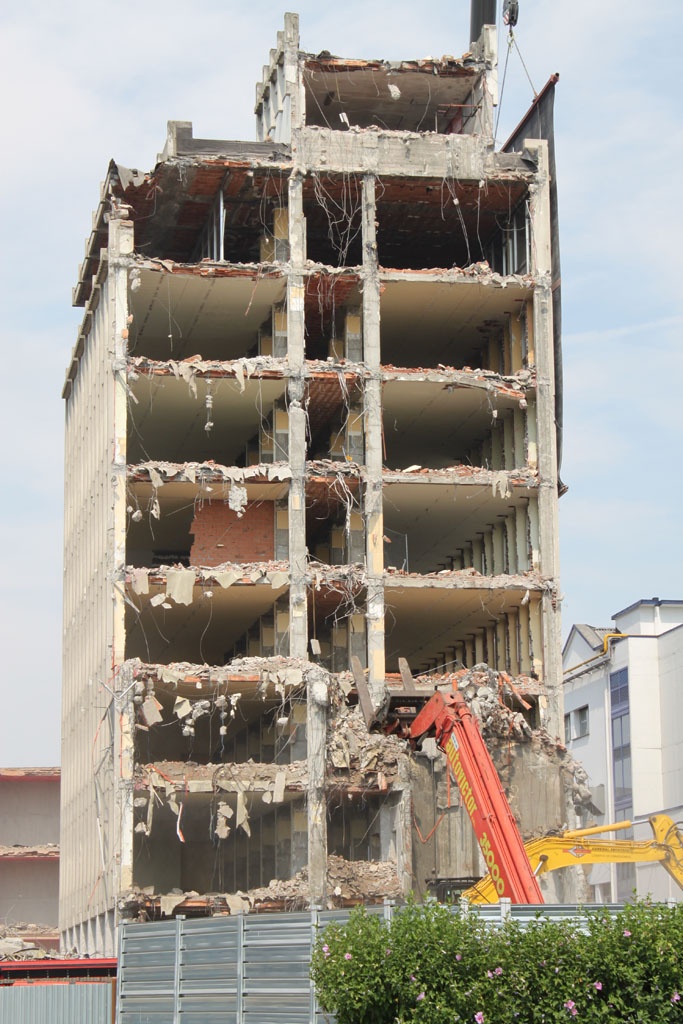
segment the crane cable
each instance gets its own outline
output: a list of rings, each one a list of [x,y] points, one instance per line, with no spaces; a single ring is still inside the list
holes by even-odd
[[[508,28],[508,44],[499,99],[494,135],[494,147],[496,142],[501,112],[510,52],[513,46],[517,51],[523,68],[535,99],[539,98],[514,34],[513,29],[517,24],[519,12],[519,0],[504,0],[503,11],[503,22]]]

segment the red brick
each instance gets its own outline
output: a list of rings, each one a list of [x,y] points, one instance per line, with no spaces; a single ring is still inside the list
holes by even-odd
[[[275,509],[273,501],[248,502],[241,519],[226,503],[206,504],[196,511],[191,530],[194,535],[194,541],[191,548],[190,561],[192,565],[213,566],[226,562],[256,562],[274,560]]]

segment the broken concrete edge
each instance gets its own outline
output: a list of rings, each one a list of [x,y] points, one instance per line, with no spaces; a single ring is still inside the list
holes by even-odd
[[[151,482],[157,489],[167,483],[193,483],[200,487],[206,483],[222,482],[231,483],[277,483],[293,479],[289,463],[281,462],[258,464],[246,467],[226,466],[212,461],[179,463],[152,460],[127,467],[128,483]],[[493,470],[467,464],[459,464],[436,469],[417,465],[401,469],[384,468],[383,474],[384,483],[421,482],[432,482],[436,481],[485,485],[509,491],[514,487],[535,488],[539,485],[538,470],[524,467],[510,470]],[[323,480],[340,475],[366,479],[367,471],[357,462],[326,459],[307,460],[305,467],[306,477],[312,480],[319,479]]]
[[[244,357],[228,360],[204,360],[197,354],[181,360],[158,360],[143,356],[128,357],[127,362],[128,382],[135,382],[139,375],[164,377],[171,376],[191,382],[196,378],[224,378],[237,379],[242,388],[246,378],[285,379],[289,373],[288,359],[269,356]],[[465,367],[460,369],[443,365],[436,368],[418,367],[398,367],[384,363],[380,370],[380,378],[384,381],[407,381],[415,379],[432,383],[442,383],[454,388],[477,388],[506,397],[522,399],[535,388],[535,370],[526,368],[513,375],[503,375],[486,369]],[[326,360],[307,360],[304,366],[304,379],[310,382],[327,379],[338,379],[342,373],[346,384],[364,379],[372,373],[366,364],[331,357]]]
[[[166,594],[152,597],[153,605],[169,598],[180,604],[191,603],[194,588],[199,587],[204,598],[213,595],[202,588],[207,584],[214,584],[226,589],[232,586],[270,585],[274,590],[284,589],[288,584],[290,576],[290,562],[239,563],[225,562],[212,567],[183,565],[147,567],[127,566],[120,575],[137,595],[147,595],[150,587],[166,587]],[[531,590],[554,594],[557,588],[555,582],[532,570],[517,574],[484,575],[474,568],[446,569],[425,573],[413,573],[394,567],[387,567],[382,574],[387,586],[402,584],[409,587],[429,587],[455,586],[464,589],[513,589]],[[340,582],[354,582],[360,589],[366,585],[370,575],[363,563],[330,565],[310,559],[304,581],[309,587]]]
[[[38,844],[34,845],[14,845],[10,846],[0,845],[0,860],[58,860],[60,853],[58,844]]]
[[[21,768],[7,767],[5,768],[0,768],[0,782],[6,780],[14,782],[19,781],[37,779],[51,781],[60,781],[61,769],[58,767],[25,767]]]

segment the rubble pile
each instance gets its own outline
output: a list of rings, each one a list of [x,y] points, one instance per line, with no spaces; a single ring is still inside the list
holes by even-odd
[[[529,691],[526,685],[527,677],[520,677],[515,685],[508,673],[495,671],[484,664],[477,664],[470,670],[463,670],[453,675],[453,684],[463,695],[479,724],[483,737],[496,736],[512,738],[520,742],[528,742],[533,734],[533,729],[522,712],[513,710],[509,705],[514,702],[522,704],[521,691]]]
[[[338,906],[338,901],[359,900],[366,902],[389,898],[397,898],[401,895],[399,882],[395,863],[391,861],[348,861],[339,856],[329,855],[327,862],[328,867],[327,875],[328,906]]]
[[[273,879],[269,885],[231,894],[201,895],[195,891],[182,892],[178,889],[163,895],[154,895],[152,888],[141,889],[134,887],[119,899],[119,909],[124,917],[143,919],[169,917],[177,913],[210,916],[214,915],[301,909],[307,908],[310,903],[308,872],[305,867],[290,879]],[[399,898],[401,894],[396,866],[393,861],[348,861],[339,856],[329,855],[327,859],[327,908],[380,902],[387,898]]]
[[[0,926],[0,961],[16,961],[41,959],[53,955],[46,950],[41,940],[50,939],[57,939],[57,930],[54,926],[23,922],[14,922],[10,925]]]
[[[406,753],[406,743],[395,736],[368,732],[360,707],[340,706],[330,721],[328,729],[327,756],[328,769],[347,772],[357,770],[365,781],[371,781],[370,777],[382,775],[385,782],[390,783],[396,779],[398,773],[400,758]],[[380,788],[386,787],[380,784]]]
[[[588,785],[588,776],[582,765],[571,756],[563,745],[543,728],[535,728],[522,711],[510,706],[515,704],[530,712],[531,706],[524,698],[534,697],[539,691],[538,681],[528,676],[518,676],[514,680],[505,672],[497,672],[485,664],[479,664],[470,669],[464,669],[436,681],[450,684],[460,692],[466,700],[484,736],[502,782],[507,784],[510,766],[509,745],[511,741],[530,745],[547,764],[555,766],[562,777],[565,790],[569,795],[576,812],[593,809],[591,791]]]
[[[357,902],[373,902],[400,896],[400,890],[396,867],[393,862],[365,861],[348,861],[339,856],[329,855],[327,859],[327,907],[331,908]],[[259,905],[279,904],[283,902],[287,905],[307,905],[309,900],[308,871],[304,868],[289,880],[272,880],[268,886],[249,890],[238,894],[245,902],[244,910],[259,909]]]

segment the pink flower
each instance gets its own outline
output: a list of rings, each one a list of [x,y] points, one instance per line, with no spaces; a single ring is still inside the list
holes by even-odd
[[[462,959],[462,955],[461,953],[457,953],[455,957],[456,961],[461,961]]]
[[[503,971],[502,967],[499,966],[494,969],[494,974],[498,976],[502,975]]]
[[[578,1012],[576,1008],[576,1005],[573,1000],[569,999],[563,1004],[566,1009],[570,1012],[571,1016],[576,1016]]]
[[[478,1024],[484,1024],[484,1014],[481,1010],[474,1015],[474,1021]]]
[[[417,995],[416,1000],[416,1001],[420,1001],[424,999],[425,997],[425,992],[423,991]]]
[[[416,980],[415,974],[410,976],[410,981],[415,982]]]
[[[389,956],[391,953],[391,949],[387,948],[386,951],[386,956]]]
[[[632,932],[627,929],[623,931],[623,936],[629,938],[627,937],[631,937]]]
[[[594,981],[594,987],[597,991],[601,991],[603,987],[602,983],[600,981],[596,981],[595,983]]]
[[[347,951],[344,955],[345,959],[349,962],[352,958],[352,954],[348,952]]]
[[[680,1001],[681,999],[681,995],[677,992],[679,991],[674,991],[674,992],[671,998],[671,1003],[675,1003]]]
[[[326,959],[327,958],[328,958],[330,954],[329,950],[329,946],[325,943],[322,947],[322,951]]]

